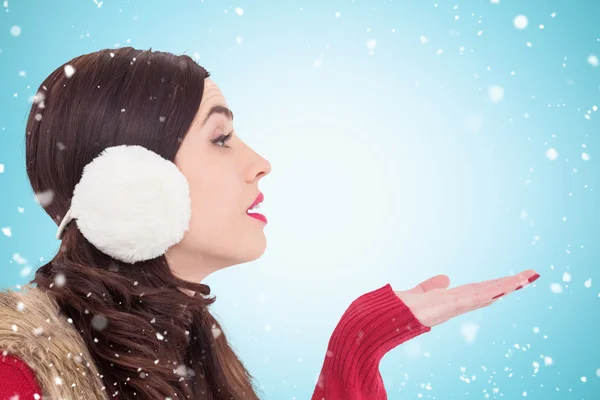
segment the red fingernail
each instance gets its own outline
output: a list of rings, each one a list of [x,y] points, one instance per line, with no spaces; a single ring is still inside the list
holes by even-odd
[[[540,276],[540,275],[536,273],[536,274],[531,277],[528,279],[529,283],[531,283],[538,279]]]
[[[500,297],[506,294],[504,293],[502,293],[492,298],[493,299],[499,298]]]
[[[523,288],[522,284],[521,286],[518,287],[514,290],[518,290]]]

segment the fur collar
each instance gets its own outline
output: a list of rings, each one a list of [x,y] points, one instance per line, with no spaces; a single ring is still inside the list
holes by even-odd
[[[60,313],[58,305],[50,295],[31,285],[27,285],[20,291],[0,291],[0,349],[21,359],[29,366],[34,373],[42,391],[42,398],[55,400],[66,399],[107,400],[109,398],[105,391],[97,369],[83,340],[73,325],[68,322],[65,316]]]

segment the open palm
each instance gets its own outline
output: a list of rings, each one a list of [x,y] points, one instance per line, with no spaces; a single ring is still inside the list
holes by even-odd
[[[425,326],[432,327],[460,315],[489,305],[497,301],[502,296],[520,289],[539,278],[539,274],[532,270],[526,270],[516,275],[470,284],[464,285],[449,289],[450,279],[445,275],[437,275],[406,291],[394,291],[409,308],[420,322]]]

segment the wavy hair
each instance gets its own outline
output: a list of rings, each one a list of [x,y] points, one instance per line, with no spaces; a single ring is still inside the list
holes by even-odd
[[[60,249],[53,259],[38,269],[30,283],[52,294],[64,314],[72,319],[75,328],[79,331],[99,369],[108,395],[117,394],[120,399],[163,398],[226,400],[258,399],[252,378],[228,343],[220,325],[207,309],[215,301],[207,285],[184,281],[173,274],[164,256],[128,265],[104,254],[87,241],[75,226],[65,231]],[[26,163],[28,177],[40,203],[58,225],[69,207],[73,191],[81,176],[84,167],[107,147],[119,145],[140,145],[172,161],[199,108],[208,72],[188,56],[149,50],[145,51],[129,48],[107,49],[79,56],[58,68],[40,85],[29,114],[26,129]]]

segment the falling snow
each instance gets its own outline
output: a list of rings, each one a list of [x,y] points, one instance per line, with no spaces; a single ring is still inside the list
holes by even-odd
[[[369,51],[370,54],[373,54],[374,51],[376,46],[377,42],[375,39],[371,39],[366,42],[366,46]]]
[[[522,30],[526,28],[528,24],[528,20],[526,16],[522,15],[519,15],[514,18],[514,25],[517,29]]]
[[[490,255],[478,269],[482,276],[505,273],[507,265],[499,265],[495,260],[510,254],[509,268],[533,268],[541,272],[542,278],[536,285],[506,297],[507,300],[470,315],[448,330],[430,333],[433,341],[412,340],[402,345],[398,359],[390,359],[389,396],[438,400],[444,398],[512,399],[521,397],[538,400],[546,397],[593,399],[582,391],[599,384],[600,366],[580,363],[563,349],[572,349],[574,355],[588,344],[577,340],[565,343],[562,319],[572,316],[580,322],[582,332],[590,324],[585,319],[600,297],[593,282],[598,277],[589,260],[597,259],[593,238],[596,237],[599,38],[583,27],[575,40],[563,27],[576,21],[560,7],[543,11],[522,7],[518,3],[494,0],[474,6],[460,3],[426,4],[432,14],[398,12],[394,18],[376,20],[384,12],[381,3],[359,9],[365,15],[357,14],[358,0],[336,9],[305,5],[292,8],[295,15],[310,21],[310,31],[297,33],[303,40],[294,43],[292,37],[281,34],[281,42],[296,52],[300,60],[298,68],[308,68],[313,81],[333,76],[342,64],[346,73],[367,75],[376,88],[380,76],[398,79],[400,90],[384,99],[396,110],[404,128],[401,129],[403,155],[388,134],[380,140],[393,150],[391,160],[413,165],[415,175],[427,169],[417,165],[420,154],[407,157],[419,139],[410,130],[435,120],[449,129],[463,129],[452,137],[474,151],[461,153],[459,146],[436,153],[430,147],[447,148],[450,143],[442,143],[437,135],[423,147],[429,149],[424,158],[443,166],[427,176],[464,176],[455,190],[451,181],[442,189],[461,191],[465,214],[457,214],[457,222],[484,209],[497,224],[480,225],[477,231],[495,239],[469,240],[470,250]],[[42,213],[56,198],[53,189],[35,194],[32,200],[30,191],[5,190],[7,180],[19,175],[21,167],[11,154],[20,154],[20,146],[2,154],[0,189],[7,204],[0,211],[0,245],[11,250],[4,255],[6,269],[26,282],[42,262],[28,235],[45,236],[48,229],[25,220],[32,210]],[[19,46],[29,51],[26,42],[40,34],[39,28],[26,22],[24,14],[17,14],[14,1],[4,1],[2,11],[8,17],[0,56],[12,66],[4,79],[6,104],[22,108],[28,102],[40,109],[32,118],[44,124],[45,90],[35,93],[42,71],[24,57],[8,59]],[[228,5],[224,25],[203,21],[196,32],[200,41],[210,39],[224,51],[230,51],[235,65],[244,65],[241,54],[282,54],[282,49],[247,26],[266,21],[267,13]],[[285,316],[269,320],[257,313],[249,343],[256,343],[259,360],[274,360],[270,343],[294,331]],[[116,37],[107,37],[84,22],[74,24],[72,37],[49,34],[64,46],[82,47],[107,40],[140,45],[135,30],[126,27]],[[289,348],[288,361],[308,363],[310,348],[321,348],[328,336],[319,330],[321,346],[303,345],[301,350],[287,344],[301,343],[303,337],[287,337],[281,348]],[[101,21],[116,14],[100,0],[85,1],[85,12]],[[4,139],[25,135],[8,114],[1,122],[0,147]],[[143,14],[134,7],[116,7],[122,16],[139,25]],[[446,272],[472,273],[462,269],[460,257],[449,251]],[[302,399],[291,375],[277,383],[290,389],[290,395],[276,397]],[[448,375],[455,383],[452,393],[441,393],[437,377]],[[419,191],[411,191],[406,178],[399,178],[399,186],[418,206]],[[91,322],[96,331],[102,331],[111,322],[103,315],[93,315]],[[70,150],[71,142],[55,141],[51,150],[57,157]],[[424,242],[428,252],[444,254],[435,235]],[[428,206],[447,207],[446,214],[453,215],[452,203],[440,196]],[[183,364],[169,366],[178,377],[191,376],[194,373]],[[215,56],[205,49],[189,53],[198,63]],[[265,293],[254,298],[263,308],[279,301],[274,293],[269,301]],[[402,229],[415,231],[409,218],[400,226],[401,244],[411,240]],[[71,64],[61,72],[73,82],[81,77]],[[456,163],[443,159],[450,153],[464,163],[465,170],[452,170]],[[153,124],[167,126],[171,116],[154,114]],[[65,276],[59,273],[52,283],[56,287],[69,285]],[[389,201],[400,209],[408,204],[401,195]],[[168,331],[155,332],[158,343],[168,340]],[[373,69],[365,70],[352,57],[368,61]],[[216,341],[223,336],[216,324],[210,329]],[[401,15],[416,15],[410,24],[402,24]],[[327,21],[327,31],[319,32],[319,17]],[[381,263],[397,265],[398,259],[381,257]],[[499,241],[504,233],[514,239],[510,245]],[[31,330],[37,336],[45,335],[42,326]],[[26,303],[14,304],[18,311],[26,312]],[[340,50],[348,43],[356,54]],[[125,116],[133,110],[115,106]],[[25,328],[17,323],[10,328],[17,332]],[[445,351],[450,348],[455,359],[449,360]],[[58,385],[68,384],[58,376],[54,383]],[[474,233],[474,226],[466,224],[464,229]],[[487,161],[477,165],[476,155]],[[368,158],[364,161],[369,169],[373,163]],[[399,8],[403,2],[388,2]],[[56,29],[68,26],[54,22]],[[317,351],[311,355],[314,367]],[[416,210],[425,216],[425,208]],[[561,43],[553,42],[560,35]]]
[[[60,273],[56,275],[54,279],[54,284],[58,287],[63,287],[66,283],[66,278],[64,274]]]
[[[75,73],[75,69],[74,67],[70,65],[66,65],[64,68],[65,75],[67,78],[71,78],[74,74]]]
[[[546,150],[546,157],[550,160],[556,160],[558,157],[558,153],[556,149],[554,148],[550,148]]]
[[[550,290],[555,294],[559,294],[563,292],[563,286],[559,283],[552,283],[550,286]]]
[[[213,325],[212,328],[212,334],[214,339],[216,339],[221,336],[222,332],[222,330],[217,327],[215,326],[217,325]]]
[[[475,323],[466,323],[461,326],[461,332],[463,336],[463,337],[467,343],[473,343],[475,340],[479,329],[479,325]]]
[[[91,323],[94,329],[101,331],[101,330],[105,329],[108,324],[108,320],[105,316],[101,315],[96,315],[92,317],[92,319]]]
[[[34,197],[35,201],[43,207],[46,207],[52,203],[54,196],[54,192],[51,190],[46,190],[46,191],[35,193]]]
[[[496,85],[489,87],[488,94],[489,100],[494,103],[497,103],[501,101],[504,97],[504,88],[500,86]]]

